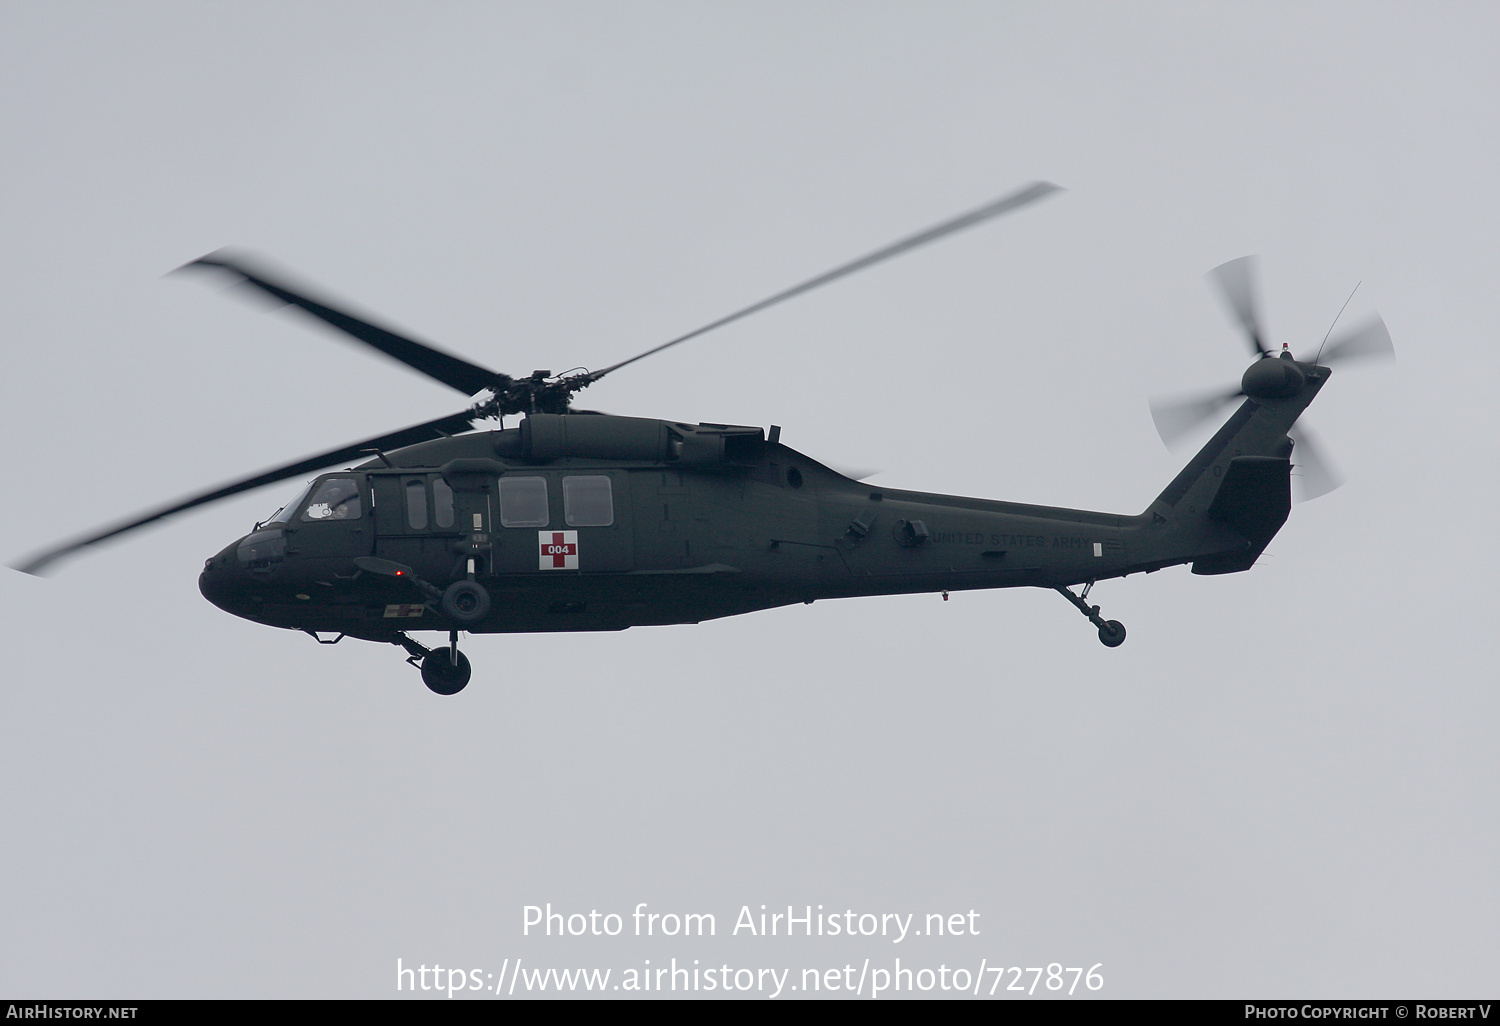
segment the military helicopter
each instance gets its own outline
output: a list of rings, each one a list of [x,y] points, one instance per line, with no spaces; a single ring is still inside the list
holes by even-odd
[[[941,223],[602,370],[510,377],[372,323],[274,279],[245,259],[220,251],[185,266],[224,273],[477,400],[462,412],[360,441],[214,488],[39,553],[15,567],[36,575],[60,558],[177,513],[268,484],[361,460],[357,466],[316,476],[298,497],[206,561],[198,586],[210,603],[253,622],[305,632],[324,645],[351,638],[399,646],[436,694],[457,694],[472,676],[459,633],[605,631],[645,625],[683,624],[827,598],[1019,587],[1052,588],[1077,607],[1109,648],[1125,641],[1125,627],[1086,601],[1095,582],[1190,562],[1198,575],[1250,569],[1289,515],[1294,423],[1327,381],[1334,359],[1393,354],[1389,334],[1378,318],[1305,361],[1266,349],[1251,286],[1249,257],[1213,272],[1256,355],[1236,388],[1155,407],[1157,425],[1166,439],[1242,397],[1239,408],[1142,514],[1123,515],[867,486],[781,443],[779,428],[694,424],[572,410],[575,393],[626,366],[881,261],[1037,201],[1059,187],[1037,181],[984,207]],[[412,631],[445,631],[448,643],[429,648],[410,637]],[[1329,476],[1314,465],[1310,476],[1326,486]]]

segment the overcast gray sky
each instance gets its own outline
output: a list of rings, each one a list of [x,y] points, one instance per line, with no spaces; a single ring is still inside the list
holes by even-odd
[[[0,699],[0,993],[32,997],[394,997],[397,962],[500,974],[506,964],[627,970],[670,963],[802,969],[1097,965],[1112,997],[1493,995],[1497,978],[1495,475],[1500,14],[1489,4],[28,4],[0,4],[0,265],[5,558],[215,482],[458,409],[449,390],[290,317],[167,270],[223,245],[253,249],[385,320],[509,373],[608,364],[1036,178],[1067,193],[621,371],[589,392],[587,405],[626,415],[784,426],[783,441],[827,463],[881,467],[884,485],[1138,513],[1186,460],[1156,439],[1146,397],[1235,381],[1246,351],[1202,275],[1226,259],[1258,252],[1271,338],[1314,348],[1357,281],[1346,319],[1384,315],[1400,362],[1338,372],[1305,418],[1350,483],[1300,507],[1252,572],[1204,579],[1180,569],[1099,585],[1093,596],[1131,635],[1113,651],[1054,593],[1025,590],[816,603],[690,627],[468,640],[475,680],[452,700],[431,695],[394,648],[349,641],[334,647],[223,615],[196,593],[201,562],[288,498],[295,482],[198,511],[67,564],[48,580],[0,572],[6,664]],[[730,932],[741,906],[906,914],[977,912],[978,937],[756,938]],[[522,907],[626,915],[619,938],[522,937]],[[642,901],[650,911],[714,913],[713,939],[634,938],[628,914]]]

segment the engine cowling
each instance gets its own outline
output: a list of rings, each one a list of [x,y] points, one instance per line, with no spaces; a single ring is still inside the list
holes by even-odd
[[[688,464],[751,462],[759,457],[765,440],[762,428],[721,425],[688,425],[651,419],[600,415],[579,415],[531,414],[520,424],[518,455],[525,459],[542,460],[570,457],[630,460]]]

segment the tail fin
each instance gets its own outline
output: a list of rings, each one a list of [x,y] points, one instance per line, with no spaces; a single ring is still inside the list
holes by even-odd
[[[1290,460],[1293,444],[1286,434],[1328,378],[1327,368],[1301,365],[1307,383],[1295,397],[1276,400],[1249,398],[1160,494],[1142,516],[1160,529],[1157,539],[1170,563],[1193,561],[1194,574],[1220,574],[1248,570],[1286,520],[1290,510]]]

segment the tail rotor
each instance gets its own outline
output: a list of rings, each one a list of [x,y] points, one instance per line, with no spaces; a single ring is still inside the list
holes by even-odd
[[[1285,345],[1278,357],[1288,363],[1260,364],[1277,356],[1268,348],[1255,285],[1256,257],[1246,256],[1222,264],[1208,273],[1229,311],[1240,326],[1255,358],[1238,385],[1180,396],[1152,399],[1150,406],[1154,424],[1167,447],[1174,447],[1202,424],[1216,417],[1224,408],[1239,399],[1272,400],[1291,397],[1300,387],[1304,368],[1359,360],[1394,359],[1394,347],[1387,327],[1377,315],[1322,346],[1311,360],[1300,364]],[[1336,489],[1343,481],[1304,428],[1298,427],[1288,434],[1293,443],[1298,499],[1305,502]]]

